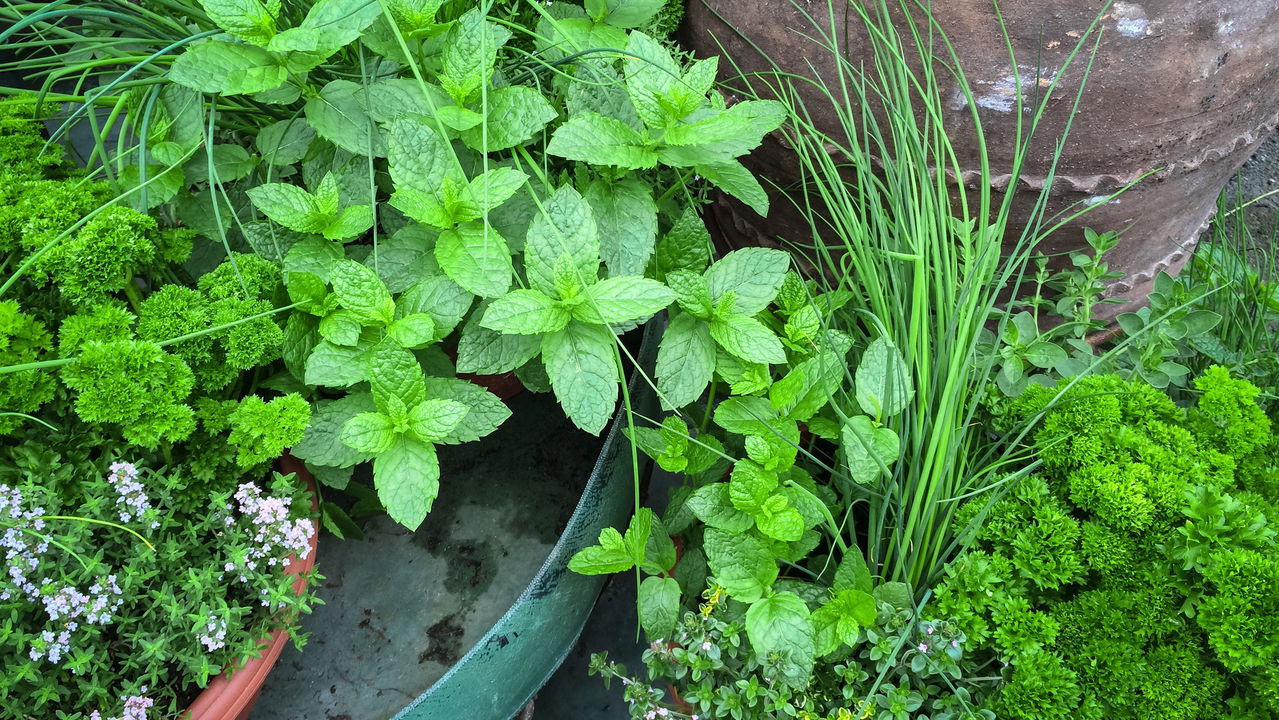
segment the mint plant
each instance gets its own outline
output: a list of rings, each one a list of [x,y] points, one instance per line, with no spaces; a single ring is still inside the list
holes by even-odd
[[[817,325],[807,347],[796,341],[789,351],[775,338],[792,363],[778,370],[781,378],[713,402],[708,414],[716,429],[693,429],[680,416],[667,417],[658,428],[636,428],[636,444],[667,470],[684,473],[689,482],[673,496],[664,520],[637,516],[626,536],[606,529],[597,545],[578,552],[569,568],[587,574],[618,572],[638,566],[651,575],[640,584],[639,614],[649,638],[668,638],[679,621],[681,608],[690,608],[708,580],[718,596],[730,598],[740,612],[739,622],[765,673],[790,692],[801,693],[814,682],[814,670],[824,658],[838,657],[865,641],[877,619],[877,601],[896,602],[902,611],[915,609],[910,587],[900,582],[875,582],[861,550],[846,543],[836,519],[865,486],[877,481],[900,457],[897,435],[882,422],[901,412],[914,395],[900,352],[882,337],[860,350],[860,360],[850,379],[844,359],[852,347],[846,334],[820,328],[826,308],[839,305],[840,296],[823,298],[778,263],[775,277],[764,272],[725,274],[724,270],[750,266],[751,256],[769,262],[771,250],[733,252],[701,276],[688,274],[690,284],[700,280],[706,297],[716,288],[725,306],[752,309],[769,323],[744,314],[761,328],[789,324],[788,338],[801,339],[803,296],[814,314],[811,323]],[[643,552],[635,527],[662,538],[673,532],[684,533],[684,556],[674,568]],[[825,434],[841,458],[836,476],[820,483],[809,469],[830,475],[803,444],[801,425]],[[841,416],[830,401],[848,391],[865,414]],[[746,305],[731,305],[737,296],[748,298]],[[790,567],[806,568],[807,573],[787,574]],[[743,455],[733,460],[729,448]]]
[[[118,113],[127,120],[110,179],[139,208],[154,208],[194,231],[190,266],[206,271],[211,258],[247,250],[276,268],[285,291],[263,299],[282,311],[279,356],[287,373],[269,381],[310,401],[314,419],[294,451],[324,482],[345,488],[357,463],[373,462],[375,490],[393,518],[412,528],[421,523],[441,487],[434,445],[477,440],[507,417],[498,398],[455,374],[514,372],[533,389],[553,391],[570,420],[588,432],[600,433],[615,411],[625,360],[616,338],[670,306],[678,293],[667,285],[670,273],[709,262],[709,241],[694,208],[709,183],[765,212],[768,198],[737,160],[783,121],[779,104],[759,100],[729,106],[714,88],[717,61],[687,62],[642,30],[666,5],[655,0],[536,4],[486,3],[346,3],[324,0],[295,7],[268,1],[190,10],[191,36],[156,46],[171,62],[162,73],[145,64],[131,71],[145,80]],[[746,356],[737,362],[781,361],[779,339],[751,316],[763,308],[747,278],[715,279],[719,315],[704,317],[724,345]],[[779,284],[787,263],[785,253],[769,251],[764,284]],[[325,505],[330,528],[350,527],[335,506]],[[185,317],[200,314],[192,303],[173,297]],[[44,29],[59,23],[53,16],[30,18]]]
[[[781,287],[791,260],[783,251],[760,248],[747,248],[730,253],[703,271],[677,267],[665,272],[665,281],[675,293],[680,312],[672,313],[669,326],[659,349],[656,371],[660,396],[667,407],[678,408],[690,404],[701,396],[719,366],[732,367],[731,374],[765,375],[764,366],[786,362],[785,350],[775,333],[755,318],[773,301]]]
[[[612,327],[645,320],[669,305],[676,295],[662,283],[645,277],[617,275],[597,280],[600,266],[598,233],[588,203],[573,189],[565,186],[546,200],[544,207],[547,214],[536,217],[529,228],[524,253],[529,289],[516,289],[492,301],[485,310],[478,326],[505,335],[518,335],[540,355],[556,396],[569,418],[583,429],[596,434],[604,428],[616,404],[619,376]],[[459,355],[459,366],[465,370],[467,362]]]

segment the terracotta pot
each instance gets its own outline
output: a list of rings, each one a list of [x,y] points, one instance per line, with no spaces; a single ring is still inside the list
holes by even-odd
[[[211,680],[209,684],[191,704],[183,716],[183,720],[247,720],[264,684],[266,678],[288,641],[288,633],[279,629],[262,640],[267,646],[261,653],[230,674],[224,673]],[[318,524],[309,541],[310,553],[300,562],[291,562],[286,573],[300,575],[294,583],[294,590],[300,594],[306,590],[306,581],[302,576],[314,567],[318,541]],[[315,481],[302,462],[286,454],[277,462],[282,473],[294,473],[307,484],[312,500],[312,509],[318,508]]]
[[[1122,232],[1122,243],[1108,257],[1111,268],[1126,273],[1109,292],[1126,303],[1101,306],[1108,318],[1141,304],[1159,270],[1178,271],[1213,213],[1218,192],[1279,122],[1279,3],[1274,0],[1150,0],[1143,3],[1115,1],[1102,21],[1101,41],[1051,189],[1046,216],[1083,204],[1096,205],[1091,212],[1050,236],[1040,249],[1049,254],[1084,248],[1082,227]],[[935,17],[952,41],[977,102],[991,160],[995,202],[1014,180],[1009,176],[1017,116],[1028,117],[1028,108],[1014,108],[1016,77],[1030,94],[1062,74],[1016,187],[1035,190],[1044,187],[1055,144],[1065,130],[1087,62],[1086,52],[1061,73],[1066,57],[1104,4],[1093,0],[1002,0],[999,4],[1020,68],[1013,70],[990,0],[952,0],[930,3]],[[836,77],[834,60],[805,36],[816,32],[807,12],[829,33],[826,4],[771,0],[690,0],[683,39],[698,55],[727,54],[734,62],[719,62],[723,80],[744,72],[768,71],[771,67],[752,43],[772,57],[781,70],[811,77],[814,70],[829,82]],[[716,203],[714,223],[737,244],[777,245],[777,237],[804,241],[810,232],[786,199],[774,197],[768,221],[723,197]],[[936,76],[946,99],[945,124],[968,184],[979,181],[971,116],[950,72],[939,65]],[[771,135],[747,163],[756,172],[784,185],[799,177],[792,153]],[[833,3],[836,34],[853,67],[871,63],[862,22],[839,1]],[[810,88],[800,92],[816,124],[832,133],[838,128],[830,103]],[[1008,240],[1015,240],[1026,223],[1038,192],[1018,192]],[[1153,174],[1119,197],[1106,203],[1105,196],[1153,170]]]
[[[493,375],[482,375],[470,373],[457,373],[457,377],[482,387],[494,394],[503,401],[508,400],[524,391],[524,386],[513,370],[505,373]],[[450,345],[443,348],[445,353],[455,365],[457,361],[457,351],[456,346]]]
[[[496,375],[479,375],[467,373],[458,373],[457,377],[477,385],[486,389],[503,401],[508,400],[524,391],[524,385],[513,371]]]

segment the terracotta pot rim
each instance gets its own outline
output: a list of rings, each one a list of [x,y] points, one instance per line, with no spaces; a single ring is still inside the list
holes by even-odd
[[[276,630],[258,642],[267,645],[258,655],[249,659],[235,671],[228,670],[212,679],[209,684],[192,702],[181,716],[185,720],[244,720],[255,703],[267,676],[287,643],[288,633],[284,630]],[[290,563],[287,573],[300,575],[294,583],[294,591],[299,594],[305,591],[307,583],[303,575],[314,567],[318,543],[318,522],[308,542],[311,552],[300,562]],[[302,462],[285,453],[277,462],[281,471],[294,473],[306,483],[311,497],[313,510],[318,507],[318,496],[314,478],[306,469]]]

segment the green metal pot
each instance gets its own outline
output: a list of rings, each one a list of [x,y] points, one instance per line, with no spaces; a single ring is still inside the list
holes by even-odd
[[[633,509],[633,470],[630,444],[622,431],[626,424],[624,410],[619,408],[580,500],[558,542],[530,584],[500,620],[448,672],[396,716],[395,720],[453,720],[457,718],[505,720],[516,714],[555,672],[578,638],[602,586],[604,576],[582,576],[567,570],[568,560],[581,549],[595,543],[602,528],[624,524]],[[633,411],[652,418],[656,411],[656,399],[650,386],[635,376],[629,383]],[[660,335],[660,320],[649,324],[638,358],[641,367],[651,368]]]

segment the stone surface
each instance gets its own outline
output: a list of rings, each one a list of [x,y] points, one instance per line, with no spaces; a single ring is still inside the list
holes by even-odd
[[[1011,248],[1026,227],[1036,227],[1034,205],[1041,189],[1050,186],[1044,218],[1068,218],[1086,206],[1089,212],[1057,228],[1038,248],[1050,256],[1085,247],[1083,228],[1122,232],[1122,242],[1108,257],[1110,267],[1126,274],[1112,285],[1112,295],[1127,302],[1104,307],[1110,316],[1141,304],[1158,270],[1179,271],[1212,213],[1218,192],[1279,121],[1279,6],[1271,0],[1116,2],[1098,18],[1100,4],[1091,0],[1014,0],[998,3],[1002,18],[986,0],[958,0],[930,5],[939,25],[953,42],[971,97],[943,64],[951,60],[936,38],[930,38],[942,102],[936,111],[954,146],[958,170],[971,202],[977,201],[981,162],[972,115],[978,115],[990,164],[989,180],[995,204],[1016,187],[1005,242]],[[720,63],[721,80],[745,85],[739,73],[765,73],[755,89],[771,81],[773,62],[784,71],[821,79],[830,92],[839,93],[836,51],[852,66],[874,74],[873,44],[851,5],[836,3],[830,24],[824,3],[811,8],[788,0],[691,0],[682,34],[699,56],[727,53],[734,61]],[[809,226],[781,193],[773,192],[772,212],[765,222],[734,201],[724,200],[714,210],[722,238],[727,245],[809,243]],[[801,178],[796,161],[783,139],[773,133],[745,164],[783,188]],[[801,84],[798,94],[814,124],[840,143],[846,134],[832,103],[814,86]],[[1046,112],[1020,168],[1015,164],[1019,135],[1047,93]],[[1073,60],[1069,59],[1095,19],[1102,30],[1094,58],[1092,38]],[[1051,184],[1048,179],[1055,148],[1070,128]],[[922,66],[918,51],[909,44],[905,52],[912,67]],[[1013,62],[1000,30],[1002,23],[1017,60]],[[907,33],[894,2],[898,31]],[[833,51],[811,40],[825,36]],[[1111,194],[1135,182],[1117,198]]]

